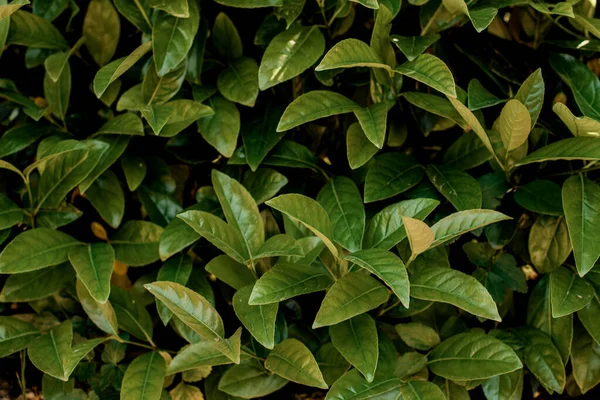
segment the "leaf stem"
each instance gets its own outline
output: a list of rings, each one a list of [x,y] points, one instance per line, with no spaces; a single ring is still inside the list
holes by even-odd
[[[151,346],[141,343],[127,340],[123,339],[117,335],[114,335],[110,337],[110,338],[117,341],[117,342],[125,344],[129,344],[140,347],[145,348],[152,350],[159,350],[155,344],[149,339]]]
[[[429,20],[427,24],[422,30],[420,34],[421,36],[425,36],[430,28],[441,9],[442,9],[443,5],[441,2],[440,5]]]
[[[23,399],[27,399],[26,381],[25,374],[26,364],[26,360],[27,358],[25,354],[25,350],[21,350],[20,354],[21,364],[21,373],[19,378],[18,376],[18,381],[20,385],[22,393]]]

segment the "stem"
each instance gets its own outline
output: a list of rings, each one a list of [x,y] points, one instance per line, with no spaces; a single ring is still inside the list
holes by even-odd
[[[443,5],[441,2],[440,5],[434,13],[430,19],[427,24],[422,30],[420,35],[423,36],[427,34],[427,33],[434,21],[441,9],[442,9]]]
[[[558,21],[559,18],[555,19],[549,16],[550,15],[543,14],[546,18],[550,19],[555,25],[565,32],[580,39],[584,40],[588,40],[588,38],[573,31],[563,25],[559,22]]]
[[[139,0],[134,0],[134,2],[145,20],[149,27],[151,28],[153,27],[151,22],[146,13]]]
[[[241,349],[241,353],[242,353],[250,357],[264,362],[265,358],[259,357],[243,349]]]
[[[393,302],[390,306],[383,308],[380,312],[379,310],[378,316],[384,315],[385,313],[394,308],[398,306],[401,302],[398,298],[397,300]]]
[[[120,343],[129,344],[140,347],[145,348],[152,350],[159,350],[155,344],[151,341],[149,342],[153,345],[151,346],[142,343],[131,341],[123,339],[117,335],[114,335],[110,337]]]
[[[27,399],[26,386],[25,372],[26,364],[26,359],[25,350],[20,351],[21,365],[21,374],[18,380],[21,388],[23,399]]]
[[[343,6],[338,7],[330,19],[329,22],[326,22],[327,26],[328,27],[333,24],[333,22],[337,17],[342,10],[343,8]]]

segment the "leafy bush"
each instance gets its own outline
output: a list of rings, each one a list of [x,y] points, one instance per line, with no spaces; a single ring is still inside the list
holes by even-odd
[[[325,398],[333,400],[386,399],[530,399],[546,392],[575,396],[588,392],[600,382],[600,174],[600,88],[598,59],[600,19],[594,19],[595,0],[571,0],[552,4],[526,0],[363,0],[90,0],[0,0],[0,123],[0,280],[0,377],[13,385],[12,395],[42,390],[45,399],[146,399]]]

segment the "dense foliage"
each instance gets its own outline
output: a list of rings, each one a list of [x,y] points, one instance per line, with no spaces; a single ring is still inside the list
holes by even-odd
[[[0,376],[14,397],[32,391],[49,399],[199,400],[265,398],[511,400],[600,394],[593,389],[600,381],[600,87],[599,75],[600,27],[593,0],[544,1],[532,0],[95,0],[0,0]]]

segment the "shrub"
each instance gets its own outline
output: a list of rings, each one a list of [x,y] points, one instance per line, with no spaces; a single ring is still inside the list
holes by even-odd
[[[573,397],[592,390],[600,381],[600,267],[600,174],[600,84],[599,79],[600,19],[594,19],[594,0],[545,3],[525,0],[356,0],[166,0],[0,0],[0,132],[0,313],[0,377],[12,384],[12,396],[42,391],[45,399],[145,399],[323,398],[334,400],[383,399],[529,399],[555,393]]]

